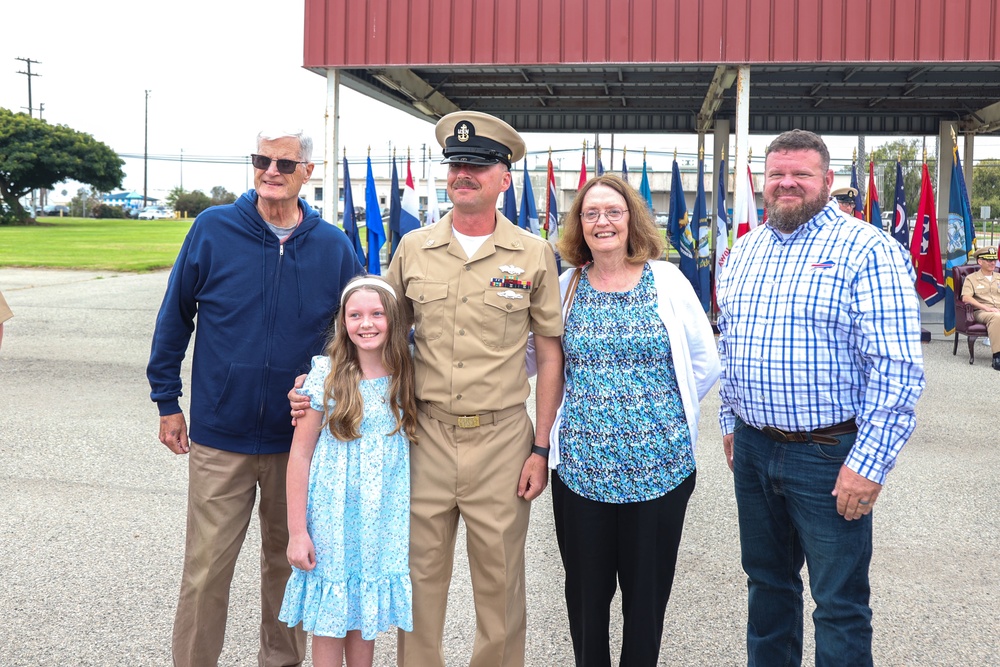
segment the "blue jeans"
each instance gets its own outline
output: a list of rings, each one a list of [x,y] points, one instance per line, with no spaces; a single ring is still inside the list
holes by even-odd
[[[813,616],[815,629],[816,667],[868,667],[872,665],[870,590],[868,574],[872,550],[872,514],[848,522],[836,512],[836,499],[831,493],[842,465],[854,442],[857,434],[839,436],[837,445],[776,442],[738,418],[734,431],[734,483],[738,509],[743,567],[748,576],[748,605],[747,646],[749,667],[799,667],[802,658],[803,610],[801,567],[807,563],[812,596],[817,606]]]

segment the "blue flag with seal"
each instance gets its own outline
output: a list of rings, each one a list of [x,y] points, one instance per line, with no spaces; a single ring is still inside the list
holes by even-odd
[[[367,261],[360,241],[360,237],[354,207],[352,190],[349,173],[348,164],[345,153],[343,160],[344,176],[344,205],[343,228],[349,239],[362,266],[367,266]]]
[[[945,282],[945,297],[944,330],[946,336],[955,332],[955,299],[952,269],[966,263],[975,246],[975,234],[964,176],[956,147],[953,147],[953,166],[951,178],[948,223],[948,243]]]
[[[693,253],[696,260],[696,273],[697,279],[694,284],[696,292],[701,302],[703,309],[708,312],[711,300],[710,277],[711,265],[709,235],[711,226],[708,215],[704,181],[704,158],[699,156],[698,169],[697,190],[691,219],[688,225],[693,243]]]
[[[502,211],[503,215],[510,221],[516,225],[518,222],[518,214],[516,200],[516,195],[514,191],[513,181],[504,193],[504,199]]]
[[[381,275],[381,249],[385,242],[386,237],[382,219],[382,215],[374,180],[370,155],[367,159],[367,170],[365,191],[366,205],[366,219],[368,254],[367,270],[370,275]]]
[[[540,235],[539,224],[539,218],[531,184],[525,159],[523,170],[523,189],[520,214],[518,220],[518,226],[529,231],[534,234]]]
[[[393,159],[391,179],[391,186],[389,208],[389,222],[391,238],[390,241],[390,259],[398,246],[400,237],[401,203],[396,159],[394,154]]]
[[[685,197],[682,188],[679,166],[675,158],[673,162],[670,195],[670,204],[668,220],[668,232],[671,243],[680,255],[680,270],[687,278],[697,292],[699,288],[698,268],[695,253],[694,239],[689,228]]]
[[[651,214],[653,211],[652,197],[647,168],[647,164],[644,156],[642,168],[642,172],[639,190],[640,195],[644,198]]]

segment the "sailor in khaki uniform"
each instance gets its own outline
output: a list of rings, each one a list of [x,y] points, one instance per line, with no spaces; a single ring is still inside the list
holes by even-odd
[[[962,301],[974,308],[973,316],[977,322],[986,324],[992,352],[992,367],[996,370],[1000,370],[1000,274],[996,273],[997,247],[986,247],[976,251],[975,256],[980,269],[965,278],[962,291]]]
[[[411,568],[414,632],[399,632],[398,664],[408,667],[444,667],[442,637],[459,516],[464,520],[477,620],[471,667],[522,667],[526,632],[524,556],[530,501],[541,493],[547,482],[548,436],[562,390],[561,318],[558,276],[553,252],[547,242],[516,227],[496,210],[497,197],[511,185],[510,166],[525,155],[524,142],[513,128],[498,119],[478,112],[455,112],[439,120],[435,131],[449,167],[447,183],[454,209],[434,225],[405,234],[385,277],[402,296],[404,310],[414,323],[416,397],[418,405],[418,444],[411,448]],[[524,354],[529,331],[533,331],[538,362],[535,430],[524,405],[529,393]]]
[[[855,216],[856,198],[858,193],[857,189],[850,187],[843,187],[831,191],[831,197],[836,200],[841,211],[847,215],[853,217]]]

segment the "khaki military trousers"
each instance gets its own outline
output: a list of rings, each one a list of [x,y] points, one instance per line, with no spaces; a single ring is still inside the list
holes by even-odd
[[[987,312],[980,309],[976,309],[973,314],[974,319],[978,322],[986,325],[991,347],[992,354],[1000,353],[1000,313]]]
[[[288,454],[243,455],[192,443],[189,458],[189,477],[187,530],[180,596],[174,623],[172,644],[174,665],[181,667],[216,667],[223,647],[232,578],[255,504],[258,485],[260,489],[259,515],[261,534],[261,606],[260,645],[257,662],[260,667],[284,667],[300,664],[305,655],[306,634],[299,628],[291,629],[277,619],[290,570],[286,554],[288,537],[285,483]],[[250,664],[249,656],[239,656],[238,664]]]
[[[442,639],[459,516],[465,523],[477,625],[470,667],[522,667],[524,663],[526,616],[524,551],[530,504],[516,495],[521,468],[529,454],[534,430],[525,410],[494,424],[465,429],[443,423],[418,412],[418,444],[411,448],[411,524],[410,563],[413,594],[413,633],[399,632],[397,664],[401,667],[445,667]]]

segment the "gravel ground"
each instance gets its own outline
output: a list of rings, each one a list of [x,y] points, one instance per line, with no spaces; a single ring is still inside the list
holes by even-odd
[[[5,573],[0,582],[0,664],[11,667],[45,665],[170,665],[170,632],[180,573],[185,513],[186,461],[169,453],[156,439],[157,419],[144,376],[150,337],[167,273],[125,274],[0,268],[0,286],[16,315],[6,326],[0,363],[0,494],[8,508],[0,517],[0,553]],[[919,425],[879,501],[872,572],[876,664],[887,666],[1000,665],[1000,605],[996,585],[1000,545],[996,421],[1000,375],[989,368],[989,349],[978,344],[976,365],[951,355],[952,341],[936,339],[924,346],[929,385],[918,407]],[[666,618],[660,665],[744,665],[745,579],[741,570],[731,476],[724,464],[715,416],[719,399],[715,391],[704,402],[698,458],[698,487],[690,504],[674,590]],[[562,575],[547,492],[535,503],[528,544],[528,666],[572,665],[572,655],[561,591]],[[226,644],[220,666],[255,665],[259,537],[254,521],[234,580]],[[475,631],[471,590],[461,534],[445,636],[447,662],[451,666],[467,664]],[[395,665],[394,637],[386,635],[377,640],[375,665]],[[806,619],[806,665],[812,665],[811,625]],[[927,327],[940,330],[929,312]]]

